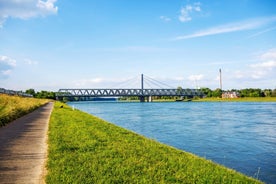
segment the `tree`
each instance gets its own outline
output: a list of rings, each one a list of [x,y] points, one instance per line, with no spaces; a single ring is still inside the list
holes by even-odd
[[[180,95],[181,95],[182,91],[182,87],[178,86],[180,87],[177,87],[177,94]]]
[[[33,95],[35,98],[36,93],[34,89],[29,89],[24,92],[31,95]]]
[[[276,97],[276,90],[275,88],[272,92],[271,96],[274,97]]]
[[[263,92],[265,97],[271,97],[272,95],[272,90],[270,89],[265,89]]]
[[[213,91],[212,96],[215,97],[222,97],[222,90],[219,88],[217,88],[217,89]]]
[[[204,94],[204,95],[208,97],[212,97],[212,93],[213,93],[211,89],[207,88],[201,88],[201,90]]]

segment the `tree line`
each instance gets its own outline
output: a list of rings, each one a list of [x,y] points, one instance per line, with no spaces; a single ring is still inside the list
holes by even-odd
[[[221,97],[223,92],[234,92],[238,93],[240,97],[276,97],[276,89],[265,89],[253,88],[239,89],[241,90],[234,89],[226,91],[224,91],[218,88],[219,89],[212,90],[208,88],[201,88],[202,92],[207,96],[205,97]]]
[[[43,90],[39,92],[37,92],[33,89],[29,89],[25,91],[25,93],[33,95],[34,98],[47,99],[51,99],[55,100],[56,98],[56,93],[51,91],[45,91]]]

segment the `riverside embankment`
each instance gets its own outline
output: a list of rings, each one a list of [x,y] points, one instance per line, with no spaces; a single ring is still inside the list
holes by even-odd
[[[275,117],[276,111],[276,102],[177,102],[155,103],[131,103],[109,102],[71,102],[70,105],[76,108],[94,115],[119,126],[135,132],[139,134],[177,148],[183,150],[187,151],[234,169],[249,176],[260,179],[268,183],[274,183],[276,175],[276,165],[274,156],[276,153],[275,147],[276,137],[276,121]]]
[[[47,183],[259,183],[261,182],[235,171],[209,161],[194,155],[157,142],[109,123],[98,118],[71,108],[63,104],[63,108],[60,108],[61,104],[56,103],[51,117],[49,131],[49,155],[47,167],[48,168]]]

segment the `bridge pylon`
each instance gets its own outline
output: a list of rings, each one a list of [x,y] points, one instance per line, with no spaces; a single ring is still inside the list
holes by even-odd
[[[144,93],[143,94],[144,90],[144,83],[143,74],[141,74],[141,88],[142,96],[139,97],[140,101],[141,102],[145,102],[145,96],[143,95]]]

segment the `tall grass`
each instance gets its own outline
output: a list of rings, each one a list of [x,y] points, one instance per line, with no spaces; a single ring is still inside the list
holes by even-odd
[[[98,118],[82,112],[78,110],[74,110],[64,104],[62,109],[60,103],[56,103],[51,116],[49,128],[49,151],[47,167],[48,171],[46,179],[46,183],[260,183],[259,181],[227,168],[191,154],[157,142],[104,121]]]
[[[0,127],[5,125],[10,122],[30,112],[42,105],[46,103],[49,100],[44,100],[31,98],[27,98],[16,96],[12,96],[1,94],[0,95]]]

